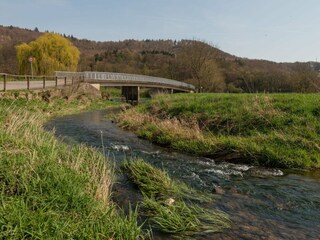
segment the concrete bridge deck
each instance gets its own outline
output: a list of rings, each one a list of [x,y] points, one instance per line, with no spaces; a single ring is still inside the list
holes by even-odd
[[[102,86],[123,86],[140,87],[163,88],[172,89],[187,92],[195,91],[195,87],[193,85],[189,84],[179,81],[163,78],[148,76],[144,75],[130,74],[123,73],[101,72],[69,72],[57,71],[55,75],[59,78],[65,78],[63,77],[71,78],[81,78],[85,82],[95,84],[99,84]]]

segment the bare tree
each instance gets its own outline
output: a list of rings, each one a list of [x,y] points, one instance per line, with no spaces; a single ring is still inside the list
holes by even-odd
[[[199,76],[201,80],[200,85],[201,83],[202,90],[206,92],[222,92],[225,90],[226,86],[224,79],[224,75],[222,74],[221,70],[218,65],[214,60],[206,60],[203,66],[200,71]]]
[[[222,82],[223,80],[223,76],[215,60],[216,54],[214,48],[207,44],[203,42],[195,41],[186,41],[184,45],[181,53],[178,60],[182,62],[189,74],[189,81],[196,85],[199,92],[202,89],[208,90],[212,90],[223,89],[224,87]],[[213,87],[218,83],[219,87]]]
[[[296,63],[293,69],[294,69],[293,76],[292,75],[293,80],[294,90],[297,92],[314,92],[319,90],[314,88],[316,87],[314,86],[319,86],[319,78],[317,72],[312,70],[308,65],[301,63]]]

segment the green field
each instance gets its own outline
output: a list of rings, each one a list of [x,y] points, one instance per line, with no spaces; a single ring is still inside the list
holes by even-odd
[[[61,100],[55,100],[48,102],[37,100],[28,101],[24,99],[0,99],[0,189],[1,193],[0,204],[0,239],[132,239],[143,238],[141,228],[137,224],[137,211],[131,211],[130,215],[126,215],[110,200],[111,188],[114,178],[113,168],[107,162],[104,155],[91,148],[81,145],[69,146],[60,142],[55,138],[53,133],[47,132],[42,128],[42,124],[50,117],[67,113],[73,113],[85,110],[104,108],[112,104],[105,101],[97,101],[89,103],[77,102],[68,102]]]
[[[159,96],[126,112],[119,116],[120,125],[124,127],[135,131],[139,136],[155,143],[182,151],[198,155],[212,157],[218,160],[225,160],[235,162],[242,162],[270,167],[293,168],[320,168],[320,95],[316,94],[176,94]]]

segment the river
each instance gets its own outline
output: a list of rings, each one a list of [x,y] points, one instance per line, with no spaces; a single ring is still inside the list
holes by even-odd
[[[168,172],[171,177],[185,182],[198,190],[217,195],[217,200],[205,207],[212,208],[217,208],[229,214],[233,223],[231,229],[227,229],[222,233],[218,233],[207,235],[195,236],[199,239],[320,239],[320,171],[285,170],[260,168],[247,165],[237,165],[220,162],[216,163],[211,159],[187,155],[154,145],[138,138],[132,133],[118,128],[110,119],[106,118],[106,114],[112,114],[112,110],[103,110],[65,116],[51,120],[44,127],[49,130],[55,129],[55,134],[69,144],[83,143],[101,149],[118,166],[125,158],[138,157]],[[170,238],[170,236],[162,237],[155,233],[154,239]],[[215,188],[217,193],[212,193]]]

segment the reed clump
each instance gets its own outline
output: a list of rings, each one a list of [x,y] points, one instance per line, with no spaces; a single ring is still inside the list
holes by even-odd
[[[230,218],[224,213],[217,210],[208,210],[201,207],[199,202],[206,201],[214,201],[208,197],[204,198],[201,194],[177,181],[172,180],[167,173],[154,167],[140,159],[136,160],[130,160],[125,162],[122,167],[125,173],[128,177],[139,189],[143,195],[144,199],[141,205],[142,213],[149,221],[154,228],[166,233],[174,234],[178,236],[187,236],[204,233],[224,231],[223,229],[230,227]]]

